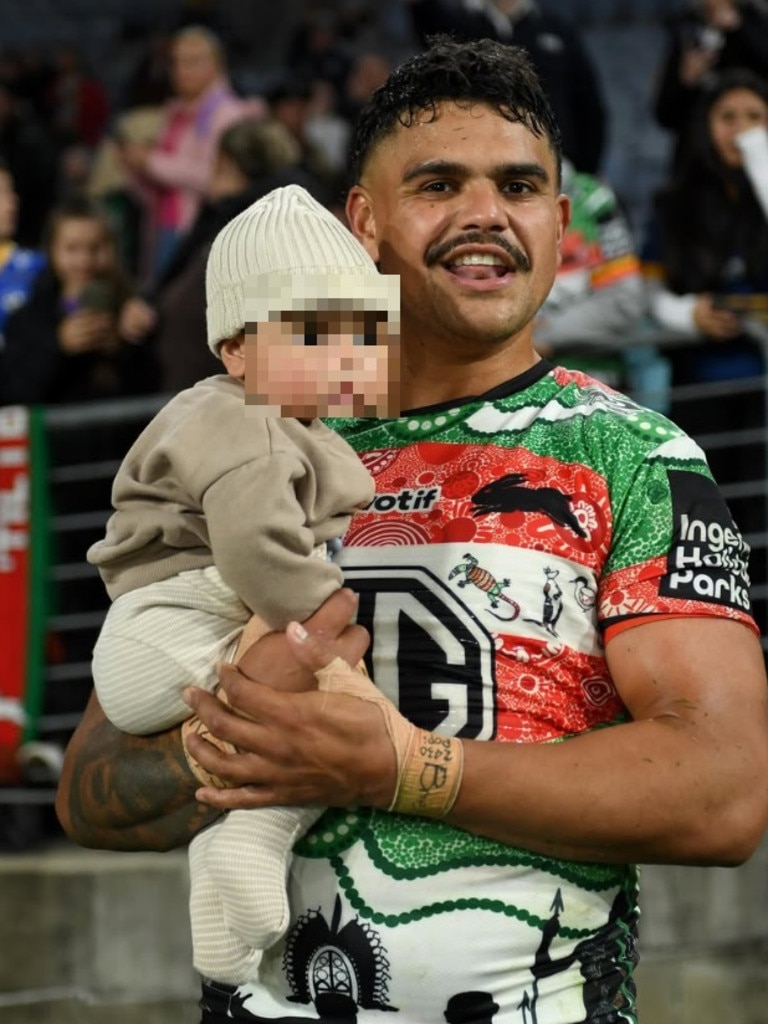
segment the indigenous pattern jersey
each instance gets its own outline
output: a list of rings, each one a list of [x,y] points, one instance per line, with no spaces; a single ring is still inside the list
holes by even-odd
[[[368,667],[375,682],[412,721],[428,729],[477,740],[513,743],[567,742],[577,734],[622,723],[628,716],[607,669],[602,639],[627,621],[660,614],[722,616],[752,625],[745,568],[748,551],[696,445],[667,420],[580,374],[541,364],[506,387],[507,394],[387,421],[347,420],[338,425],[376,480],[376,497],[367,509],[355,515],[340,556],[347,582],[361,594],[359,619],[373,634]],[[207,983],[203,1000],[212,1020],[373,1022],[395,1019],[404,1024],[459,1022],[511,1024],[609,1024],[635,1021],[636,870],[631,866],[567,862],[483,839],[436,821],[354,809],[327,812],[296,847],[290,880],[292,924],[283,941],[265,955],[259,983],[232,988]]]

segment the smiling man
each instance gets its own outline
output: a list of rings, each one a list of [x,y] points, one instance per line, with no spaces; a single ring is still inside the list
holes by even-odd
[[[347,212],[352,229],[385,273],[401,275],[402,417],[384,420],[347,419],[335,423],[375,478],[377,498],[353,520],[339,559],[347,582],[358,594],[357,620],[372,634],[367,666],[376,686],[348,667],[350,637],[343,627],[354,604],[345,590],[304,625],[251,647],[238,669],[222,669],[222,687],[239,716],[209,694],[194,689],[187,698],[207,728],[239,752],[226,754],[190,735],[187,751],[229,788],[196,792],[214,811],[200,811],[175,732],[139,741],[116,735],[93,702],[69,750],[58,806],[65,828],[82,844],[119,848],[166,847],[186,841],[219,809],[314,803],[332,808],[295,848],[290,877],[291,924],[284,940],[267,952],[252,980],[237,986],[204,980],[203,1020],[372,1022],[395,1010],[402,1024],[467,1021],[611,1024],[634,1021],[638,861],[733,865],[751,855],[768,820],[766,690],[762,654],[749,611],[746,547],[697,447],[671,423],[592,380],[540,360],[532,346],[532,322],[554,279],[569,203],[560,193],[560,136],[524,51],[489,42],[462,44],[438,39],[429,51],[403,64],[374,96],[357,127]],[[291,657],[318,671],[322,693],[279,694],[244,677],[268,682]]]

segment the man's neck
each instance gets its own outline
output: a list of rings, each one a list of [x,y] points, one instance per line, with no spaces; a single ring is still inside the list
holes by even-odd
[[[484,393],[525,372],[541,360],[527,340],[519,340],[480,359],[446,359],[444,351],[435,356],[424,347],[409,352],[407,345],[403,347],[401,405],[402,409],[417,409]]]

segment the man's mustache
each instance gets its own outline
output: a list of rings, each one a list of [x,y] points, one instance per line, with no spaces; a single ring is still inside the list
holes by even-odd
[[[509,257],[515,270],[522,272],[530,272],[531,268],[530,261],[524,251],[513,244],[501,235],[474,231],[469,232],[447,241],[437,244],[427,250],[425,260],[428,267],[432,267],[449,261],[450,254],[455,250],[466,245],[488,245],[503,249]]]

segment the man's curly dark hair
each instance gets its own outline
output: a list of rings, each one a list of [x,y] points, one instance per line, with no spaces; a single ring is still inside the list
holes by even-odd
[[[408,128],[425,112],[434,118],[438,103],[448,100],[462,104],[483,103],[495,109],[507,120],[525,125],[533,133],[547,138],[556,157],[559,181],[562,156],[561,135],[551,107],[528,55],[522,47],[511,46],[487,39],[469,42],[458,42],[445,35],[431,37],[427,50],[403,62],[375,92],[357,120],[350,145],[349,169],[352,183],[359,182],[367,159],[378,143],[400,125]]]

